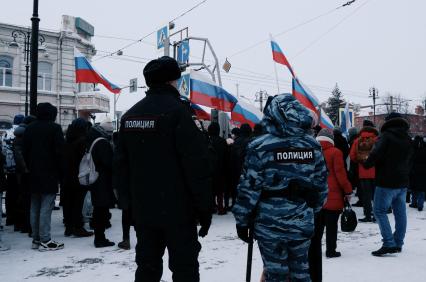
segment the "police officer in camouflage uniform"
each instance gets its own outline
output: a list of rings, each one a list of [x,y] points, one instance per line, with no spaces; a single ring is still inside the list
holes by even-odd
[[[301,281],[311,281],[309,273],[308,260],[308,252],[310,241],[314,231],[314,213],[322,207],[327,195],[327,172],[320,145],[309,133],[313,119],[310,111],[303,106],[290,94],[282,94],[269,99],[264,111],[264,117],[262,121],[266,134],[255,139],[248,145],[246,158],[238,190],[237,202],[232,211],[236,219],[238,236],[245,242],[250,242],[249,232],[254,232],[254,236],[257,240],[264,264],[266,282]]]

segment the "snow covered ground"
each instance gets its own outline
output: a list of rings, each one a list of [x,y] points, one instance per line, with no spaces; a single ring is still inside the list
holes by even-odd
[[[43,253],[30,249],[31,239],[20,233],[13,233],[10,227],[6,227],[3,236],[4,241],[13,246],[10,251],[0,253],[0,281],[5,282],[40,281],[77,281],[82,282],[133,281],[134,272],[136,267],[134,261],[135,251],[124,251],[114,247],[96,250],[93,246],[93,238],[67,238],[63,237],[62,211],[54,211],[53,216],[52,230],[53,238],[65,243],[65,249],[60,251]],[[408,229],[405,246],[401,254],[383,258],[378,258],[371,256],[370,252],[380,247],[381,243],[378,226],[372,223],[364,224],[359,224],[356,231],[352,233],[339,233],[338,250],[342,252],[342,257],[334,259],[323,259],[324,282],[351,281],[361,282],[373,281],[377,282],[386,281],[406,281],[414,282],[426,281],[426,266],[424,257],[426,253],[426,212],[419,212],[414,209],[409,209],[408,216]],[[200,240],[203,246],[199,259],[200,263],[201,281],[212,282],[244,281],[247,246],[236,237],[234,220],[231,214],[224,216],[215,216],[211,230],[207,238]],[[107,237],[117,243],[121,238],[121,211],[113,210],[112,228],[107,231]],[[253,281],[257,281],[260,276],[262,264],[259,253],[256,247],[253,262]],[[171,274],[167,267],[167,258],[165,258],[163,281],[171,281]],[[135,236],[132,232],[132,248],[135,244]],[[355,208],[360,217],[361,208]]]

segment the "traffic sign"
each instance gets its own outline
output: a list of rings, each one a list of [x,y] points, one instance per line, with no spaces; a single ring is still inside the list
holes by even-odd
[[[137,86],[138,88],[137,82],[137,78],[133,78],[135,79],[131,79],[129,85],[129,91],[130,93],[137,92]]]
[[[168,34],[168,28],[169,27],[165,26],[163,27],[157,31],[157,49],[159,49],[164,48],[165,42],[169,35]]]
[[[179,43],[177,50],[177,60],[180,64],[184,64],[188,62],[189,60],[190,48],[189,44],[189,40],[184,40]]]
[[[184,74],[186,75],[182,75],[180,79],[178,81],[178,89],[181,95],[187,98],[188,100],[190,97],[190,74]]]

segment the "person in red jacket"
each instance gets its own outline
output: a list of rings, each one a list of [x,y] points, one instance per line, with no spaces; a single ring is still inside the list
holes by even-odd
[[[344,201],[349,199],[352,192],[352,187],[347,177],[343,160],[342,152],[338,149],[334,147],[333,132],[331,129],[324,128],[319,133],[316,139],[321,144],[328,171],[329,172],[327,181],[328,185],[328,194],[327,199],[320,213],[320,230],[321,238],[325,227],[326,231],[326,256],[329,258],[340,257],[341,253],[336,251],[337,243],[337,238],[338,222],[339,216],[344,207]]]
[[[360,199],[363,205],[364,212],[365,218],[359,219],[360,222],[375,222],[374,216],[372,214],[372,204],[375,187],[375,168],[373,167],[368,169],[364,167],[363,163],[370,153],[372,149],[374,144],[377,140],[378,132],[374,127],[374,124],[368,120],[364,120],[363,127],[360,132],[358,138],[354,142],[350,152],[350,157],[352,161],[358,163],[358,168],[360,195]]]

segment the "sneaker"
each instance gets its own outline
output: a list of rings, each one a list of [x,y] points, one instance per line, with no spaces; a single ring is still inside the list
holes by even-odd
[[[70,237],[73,233],[71,228],[66,228],[64,232],[64,236],[66,237]]]
[[[125,250],[130,250],[131,246],[130,247],[130,242],[127,238],[127,240],[123,240],[122,242],[118,243],[118,247]]]
[[[336,258],[341,256],[341,253],[340,252],[332,251],[326,251],[326,257],[329,258]]]
[[[84,237],[89,237],[93,235],[95,233],[86,230],[84,227],[79,227],[81,228],[75,228],[73,232],[72,233],[74,236],[79,238]]]
[[[115,243],[108,240],[109,239],[103,239],[105,240],[100,240],[96,241],[95,239],[94,244],[96,248],[110,247],[115,245]]]
[[[386,247],[382,246],[379,250],[375,251],[374,250],[371,254],[374,256],[380,257],[389,254],[393,254],[398,252],[398,248],[396,247]]]
[[[360,219],[357,221],[365,223],[372,222],[373,222],[373,218],[369,217],[365,217],[365,218]]]
[[[31,248],[35,250],[39,249],[40,243],[40,241],[38,240],[33,240],[32,242],[32,246]]]
[[[397,253],[401,253],[402,251],[402,247],[397,247],[395,248]]]
[[[423,211],[423,207],[418,207],[418,211],[420,212]]]
[[[40,244],[39,251],[43,252],[44,251],[52,251],[59,250],[64,248],[64,244],[63,243],[59,243],[52,240],[47,241],[49,242],[40,242]]]

